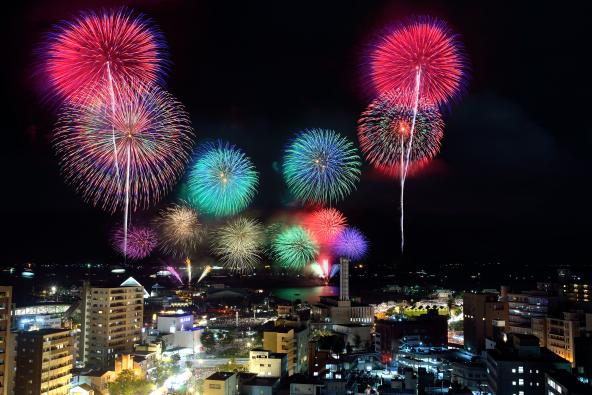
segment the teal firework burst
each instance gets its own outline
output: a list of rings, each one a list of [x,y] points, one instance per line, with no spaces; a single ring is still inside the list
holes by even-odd
[[[286,269],[295,271],[302,270],[309,262],[313,261],[318,253],[319,248],[309,233],[303,228],[299,226],[291,226],[278,234],[275,238],[271,247],[273,255],[280,266]]]
[[[258,181],[258,174],[251,161],[240,149],[226,142],[219,141],[212,143],[207,143],[200,148],[189,173],[188,188],[188,197],[191,203],[201,211],[205,213],[217,216],[227,216],[235,214],[246,208],[251,202],[255,194]]]
[[[321,203],[329,204],[333,202],[342,200],[355,189],[360,177],[361,159],[356,148],[351,141],[332,130],[310,129],[302,132],[290,143],[285,152],[283,164],[283,174],[288,187],[293,196],[302,202]]]

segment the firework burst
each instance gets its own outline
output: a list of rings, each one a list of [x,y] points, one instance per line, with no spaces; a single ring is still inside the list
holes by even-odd
[[[291,226],[278,234],[272,245],[272,253],[280,266],[286,269],[296,271],[302,270],[308,263],[313,261],[318,253],[319,247],[309,233],[303,228],[299,226]]]
[[[319,203],[329,203],[343,199],[355,189],[361,173],[361,162],[357,150],[350,141],[332,130],[310,129],[300,133],[286,149],[283,164],[283,174],[291,194],[299,200],[304,202]]]
[[[238,217],[229,221],[214,232],[212,246],[212,252],[220,258],[224,265],[229,271],[244,274],[253,271],[260,257],[264,239],[264,232],[263,227],[257,220],[242,217]]]
[[[335,238],[337,236],[342,232],[346,225],[347,221],[344,215],[339,210],[332,208],[325,208],[314,211],[306,218],[304,225],[310,232],[313,237],[319,244],[323,246],[331,244]]]
[[[205,230],[200,220],[197,212],[186,204],[175,204],[160,211],[155,223],[160,235],[160,246],[163,251],[168,254],[180,257],[189,255],[196,251],[205,237]]]
[[[205,213],[217,216],[227,216],[235,214],[246,208],[250,203],[255,195],[258,182],[258,175],[250,159],[237,147],[221,141],[206,144],[199,149],[195,162],[190,169],[188,185],[189,189],[188,198],[199,210]]]
[[[156,231],[147,226],[133,225],[129,227],[127,234],[127,247],[125,244],[126,241],[124,228],[120,226],[114,228],[111,239],[113,247],[120,253],[128,258],[135,260],[143,259],[144,258],[151,254],[158,244],[158,237]]]
[[[359,260],[366,254],[368,247],[368,243],[365,237],[357,228],[347,227],[337,236],[333,245],[333,253],[338,256],[347,258],[351,260]]]
[[[99,94],[93,103],[85,106],[70,105],[61,113],[53,138],[53,142],[60,161],[60,166],[67,182],[75,187],[85,200],[107,211],[113,212],[121,208],[135,210],[147,208],[158,201],[169,192],[181,175],[188,161],[193,143],[193,134],[188,115],[181,104],[169,94],[156,86],[135,91],[130,88],[118,92],[117,109],[113,113],[108,96]]]
[[[404,169],[406,149],[409,143],[411,127],[413,120],[413,109],[402,97],[407,96],[397,91],[382,94],[378,99],[374,100],[362,114],[358,124],[358,135],[360,147],[366,158],[374,167],[392,176],[401,176]],[[414,143],[411,148],[410,159],[410,170],[417,169],[439,153],[444,126],[439,109],[422,98],[419,103],[415,122]]]
[[[419,96],[438,104],[444,103],[459,93],[463,88],[465,82],[466,60],[462,47],[456,35],[452,32],[444,21],[426,17],[420,17],[397,27],[380,38],[370,54],[371,77],[372,84],[377,92],[381,94],[397,89],[413,93],[416,87],[418,73],[421,79],[419,90]]]
[[[86,94],[88,90],[105,89],[127,85],[134,81],[144,84],[151,84],[161,80],[168,62],[166,47],[162,34],[144,17],[122,8],[98,13],[91,11],[81,14],[75,20],[63,22],[49,35],[45,44],[42,69],[55,95],[63,100],[80,102],[93,97]]]

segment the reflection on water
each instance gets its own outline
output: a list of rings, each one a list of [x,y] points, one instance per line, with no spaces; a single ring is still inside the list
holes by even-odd
[[[314,287],[289,287],[272,289],[271,292],[274,296],[290,301],[298,299],[312,303],[318,303],[321,296],[337,296],[339,293],[339,288],[335,286],[318,286]]]

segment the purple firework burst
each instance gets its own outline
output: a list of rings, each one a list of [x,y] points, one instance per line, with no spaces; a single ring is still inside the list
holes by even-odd
[[[127,248],[126,257],[135,260],[146,258],[156,247],[158,243],[158,239],[156,231],[149,227],[136,225],[128,227]],[[112,236],[112,244],[116,251],[123,255],[125,250],[124,241],[124,231],[123,227],[119,226],[114,229]]]
[[[353,260],[359,260],[366,254],[368,247],[368,242],[364,235],[357,229],[352,227],[347,227],[336,238],[333,245],[333,253],[338,256],[347,258]]]

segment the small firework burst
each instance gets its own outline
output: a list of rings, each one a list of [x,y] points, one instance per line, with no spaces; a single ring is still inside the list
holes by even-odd
[[[290,143],[285,152],[283,164],[283,174],[289,190],[294,197],[302,202],[319,203],[330,203],[344,199],[348,195],[355,189],[359,180],[361,163],[357,150],[349,140],[332,130],[310,129],[302,132]]]
[[[264,234],[263,227],[257,220],[242,217],[238,217],[229,221],[214,232],[212,246],[212,252],[220,258],[226,269],[232,272],[243,274],[248,273],[253,271],[260,257],[264,240]]]

